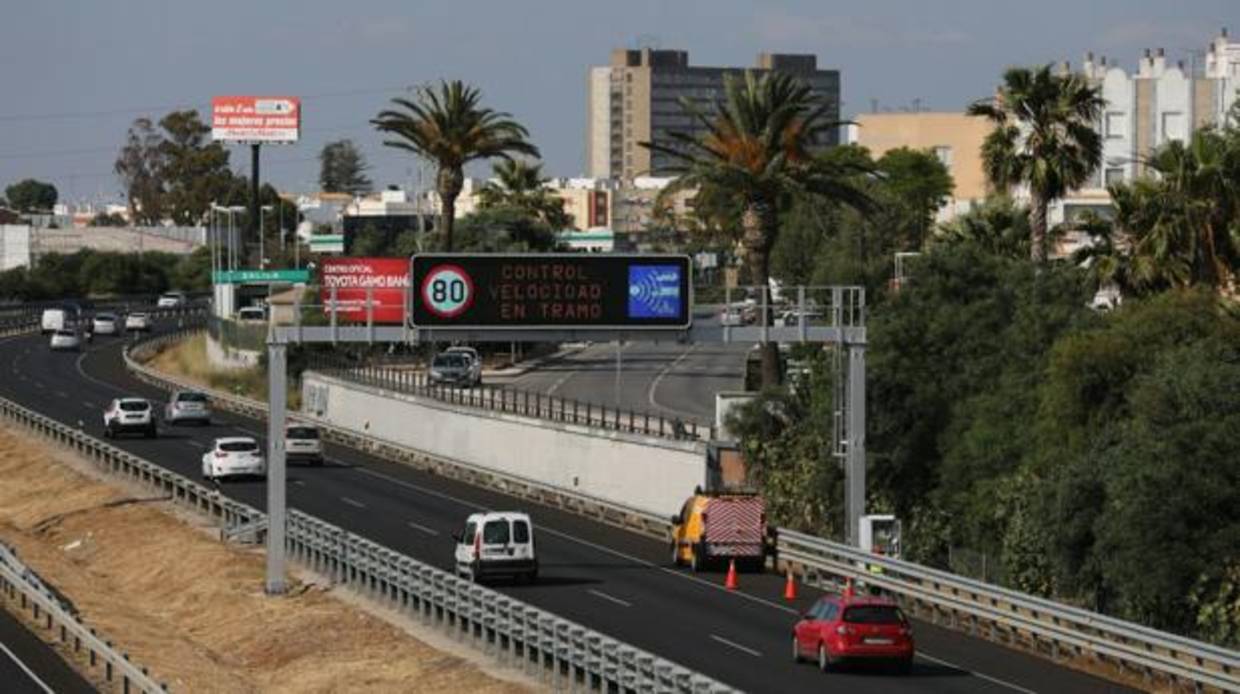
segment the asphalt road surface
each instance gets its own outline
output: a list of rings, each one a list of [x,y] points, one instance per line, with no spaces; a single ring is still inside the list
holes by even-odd
[[[750,692],[798,692],[828,688],[856,692],[1051,692],[1066,694],[1123,690],[1106,682],[1027,655],[921,623],[914,624],[919,654],[910,676],[869,668],[823,675],[810,665],[794,665],[790,655],[791,625],[820,593],[804,588],[796,603],[783,602],[781,576],[742,574],[739,591],[724,591],[722,573],[695,574],[670,566],[668,544],[569,514],[380,460],[347,448],[328,444],[328,464],[321,468],[290,467],[288,497],[291,506],[445,570],[452,568],[452,532],[460,528],[467,513],[480,509],[525,510],[535,519],[541,574],[535,586],[496,584],[498,590]],[[109,400],[120,395],[137,395],[161,402],[167,395],[136,380],[123,369],[119,342],[100,339],[83,354],[50,352],[41,336],[0,339],[0,394],[102,437],[101,411]],[[211,427],[163,428],[158,440],[122,439],[116,445],[189,478],[200,476],[200,457],[216,436],[247,434],[262,438],[266,423],[219,413]],[[222,487],[226,494],[259,508],[265,507],[265,486],[260,482],[233,482]]]
[[[68,694],[84,693],[97,691],[89,683],[68,666],[58,653],[29,631],[4,609],[0,607],[0,690],[7,694],[49,694],[53,692]]]

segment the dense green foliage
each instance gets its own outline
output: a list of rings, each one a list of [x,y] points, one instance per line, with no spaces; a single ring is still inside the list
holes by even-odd
[[[209,249],[204,247],[187,256],[157,252],[135,253],[121,253],[84,250],[71,254],[47,254],[39,257],[33,268],[17,268],[0,273],[0,300],[18,300],[27,301],[128,295],[155,294],[171,289],[191,291],[207,291],[210,286],[211,257]]]
[[[16,211],[29,213],[33,212],[50,213],[58,200],[58,192],[54,185],[33,179],[26,179],[17,183],[7,186],[5,190],[6,202]]]
[[[526,217],[535,219],[558,231],[571,228],[574,222],[573,217],[565,211],[563,199],[553,194],[547,187],[547,179],[542,176],[542,164],[533,164],[518,160],[502,160],[492,167],[497,181],[487,184],[479,193],[479,208],[483,210],[512,209]]]
[[[356,195],[360,193],[369,192],[372,188],[372,182],[364,173],[369,167],[364,157],[353,141],[348,138],[324,144],[319,154],[320,168],[319,181],[320,189],[325,192],[342,192]]]

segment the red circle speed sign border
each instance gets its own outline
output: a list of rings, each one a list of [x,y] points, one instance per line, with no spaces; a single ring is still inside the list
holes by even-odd
[[[440,264],[431,268],[421,284],[419,291],[419,297],[423,305],[434,315],[443,318],[452,318],[466,311],[473,303],[475,292],[474,284],[471,277],[461,266],[454,264]],[[468,293],[465,301],[456,309],[449,311],[439,311],[427,299],[427,290],[428,286],[438,273],[444,270],[453,271],[464,280]]]

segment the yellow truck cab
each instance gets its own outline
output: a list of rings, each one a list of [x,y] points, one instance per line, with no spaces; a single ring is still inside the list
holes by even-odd
[[[704,492],[699,488],[684,504],[680,512],[672,516],[671,543],[672,562],[676,565],[688,564],[695,572],[714,564],[736,560],[738,568],[760,569],[764,564],[766,552],[765,500],[753,492]]]

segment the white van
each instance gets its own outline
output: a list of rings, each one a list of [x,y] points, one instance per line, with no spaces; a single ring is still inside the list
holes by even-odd
[[[456,541],[455,556],[456,573],[474,581],[493,575],[507,575],[533,582],[537,579],[538,570],[533,527],[528,514],[517,512],[486,512],[469,515],[463,533],[452,535]]]
[[[67,313],[65,309],[59,308],[49,308],[42,311],[41,324],[42,334],[47,334],[65,329],[67,320]]]

